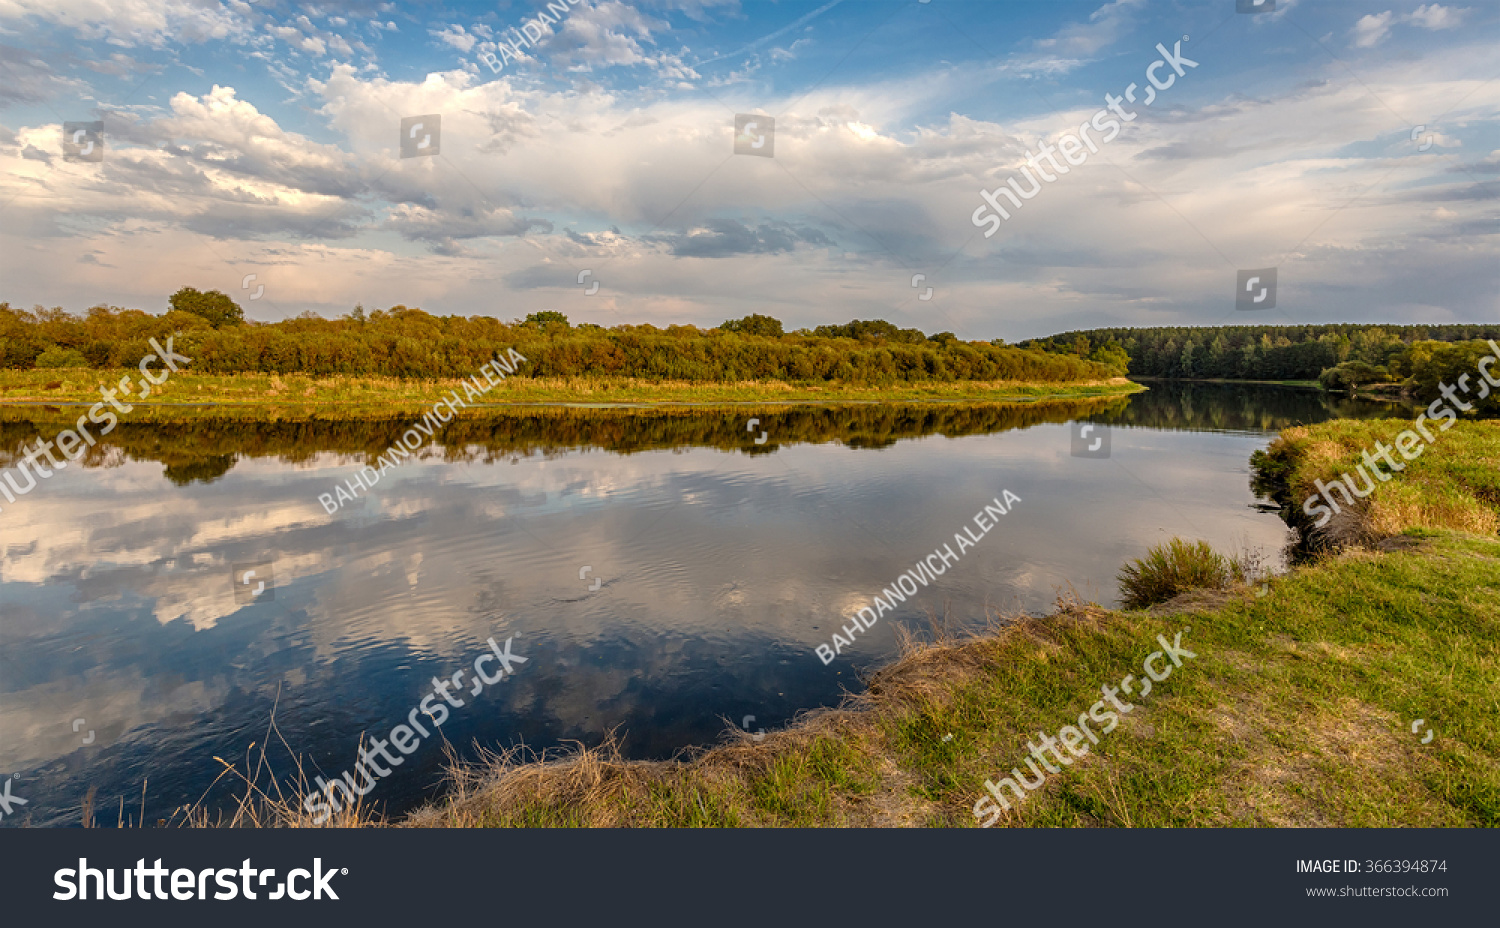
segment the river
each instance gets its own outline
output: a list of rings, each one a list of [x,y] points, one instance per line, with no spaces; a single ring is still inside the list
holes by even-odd
[[[1063,588],[1112,606],[1119,566],[1175,534],[1279,564],[1288,531],[1249,489],[1248,457],[1286,425],[1401,411],[1284,387],[1160,383],[1137,397],[1077,406],[863,406],[834,409],[526,410],[458,424],[332,515],[318,501],[406,430],[411,416],[378,422],[122,424],[89,466],[60,470],[0,516],[0,773],[25,802],[0,824],[77,825],[90,791],[98,825],[171,819],[183,805],[222,809],[234,791],[216,756],[246,769],[266,743],[273,706],[279,731],[265,759],[274,774],[290,775],[293,755],[330,777],[352,767],[361,736],[387,735],[441,679],[471,668],[492,637],[526,659],[505,681],[459,697],[443,727],[379,782],[367,801],[394,815],[438,794],[446,742],[467,759],[482,745],[547,749],[616,732],[628,757],[659,758],[719,739],[728,724],[767,730],[859,686],[859,674],[896,654],[895,627],[969,629],[995,615],[1047,611]],[[813,651],[904,572],[945,543],[1005,491],[1019,498],[972,547],[825,666]],[[55,433],[12,410],[0,427],[0,448]]]

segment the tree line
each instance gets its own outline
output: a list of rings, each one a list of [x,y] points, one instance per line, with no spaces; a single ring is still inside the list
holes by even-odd
[[[1287,326],[1256,325],[1212,327],[1105,328],[1070,332],[1020,343],[1024,347],[1087,358],[1096,354],[1100,345],[1116,344],[1128,355],[1128,374],[1172,379],[1317,380],[1324,371],[1352,362],[1390,370],[1416,343],[1425,341],[1454,342],[1500,337],[1500,325],[1482,324],[1420,325],[1332,324]]]
[[[716,327],[570,324],[564,315],[550,310],[507,322],[488,316],[439,316],[402,305],[366,313],[361,305],[339,319],[325,319],[312,314],[273,323],[248,322],[227,295],[184,288],[171,296],[169,311],[161,315],[99,305],[78,317],[59,308],[24,311],[0,302],[0,368],[130,368],[151,351],[147,340],[174,337],[175,350],[192,358],[191,370],[198,373],[279,373],[426,378],[467,376],[492,357],[514,348],[529,360],[515,376],[534,377],[592,376],[727,383],[755,380],[797,383],[836,382],[876,386],[905,382],[1002,381],[1056,382],[1105,379],[1117,372],[1090,359],[990,342],[964,342],[947,333],[930,336],[877,319],[786,333],[774,318],[757,314]]]

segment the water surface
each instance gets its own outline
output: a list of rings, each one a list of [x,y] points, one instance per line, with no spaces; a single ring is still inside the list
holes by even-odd
[[[375,422],[124,424],[80,466],[59,472],[0,516],[0,778],[13,775],[23,824],[76,825],[90,789],[100,824],[114,824],[122,797],[129,817],[155,822],[205,795],[211,808],[230,795],[214,756],[243,764],[265,741],[273,704],[280,734],[311,770],[332,776],[352,766],[361,734],[385,736],[430,691],[432,678],[470,667],[492,636],[528,659],[512,678],[454,709],[441,734],[466,757],[475,745],[548,748],[618,732],[628,756],[658,758],[721,737],[727,723],[773,728],[803,709],[829,705],[895,652],[894,625],[922,627],[935,615],[956,629],[982,622],[988,612],[1047,611],[1063,586],[1110,605],[1120,564],[1173,535],[1205,539],[1223,551],[1258,551],[1273,564],[1288,538],[1283,524],[1249,491],[1248,457],[1278,429],[1304,421],[1389,414],[1386,407],[1281,387],[1158,384],[1133,398],[1076,405],[886,406],[712,410],[529,410],[453,424],[422,458],[387,473],[372,492],[330,516],[317,501],[407,429],[410,417]],[[825,667],[812,652],[858,609],[1007,490],[1021,499],[963,559]],[[394,813],[434,795],[442,778],[443,745],[430,739],[369,796]],[[11,410],[0,426],[5,463],[23,441],[64,427],[53,413]],[[1109,457],[1073,456],[1075,419],[1108,429]],[[249,598],[234,572],[251,564],[272,581],[268,596]],[[273,737],[272,767],[290,773],[289,752]]]

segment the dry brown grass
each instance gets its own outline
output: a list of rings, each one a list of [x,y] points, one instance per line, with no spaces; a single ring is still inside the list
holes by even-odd
[[[366,827],[385,824],[383,817],[361,799],[355,805],[344,807],[321,823],[301,805],[300,799],[313,791],[312,779],[299,759],[293,760],[295,774],[286,785],[272,768],[267,753],[272,737],[277,740],[291,757],[297,758],[276,724],[276,714],[280,693],[278,688],[265,735],[247,747],[243,768],[216,755],[212,758],[220,767],[218,775],[195,804],[177,809],[158,824],[193,828]],[[211,810],[204,805],[204,798],[221,782],[227,780],[241,791],[230,809]]]
[[[912,795],[912,773],[904,770],[887,741],[881,721],[910,707],[940,704],[959,688],[994,674],[998,642],[1018,636],[1052,650],[1059,647],[1048,627],[1054,623],[1101,622],[1107,613],[1081,605],[1047,618],[996,619],[980,634],[957,637],[935,618],[922,639],[899,627],[901,658],[869,678],[866,692],[847,695],[836,708],[802,712],[786,729],[765,733],[762,740],[728,725],[723,744],[684,751],[671,761],[625,760],[614,732],[597,746],[574,745],[538,753],[520,747],[499,751],[480,748],[476,760],[460,763],[450,747],[449,781],[443,799],[392,823],[366,805],[341,810],[323,827],[492,827],[501,826],[644,827],[678,823],[685,816],[705,824],[766,825],[787,823],[785,815],[766,812],[766,784],[790,766],[800,771],[781,786],[789,795],[769,797],[769,805],[796,801],[807,759],[835,744],[843,758],[865,768],[870,784],[855,795],[833,795],[823,824],[884,827],[922,825],[933,817],[935,806]],[[280,786],[267,763],[266,746],[274,737],[291,753],[275,723],[274,710],[265,738],[252,745],[240,765],[214,757],[222,769],[214,784],[227,780],[238,785],[233,809],[212,815],[200,804],[176,811],[168,823],[191,827],[315,827],[299,800],[313,788],[299,763],[290,789]],[[704,805],[699,814],[679,807],[684,798]]]
[[[1453,530],[1482,535],[1493,535],[1500,531],[1500,514],[1492,505],[1473,497],[1457,498],[1427,494],[1418,486],[1375,496],[1364,512],[1365,534],[1377,538],[1393,536],[1412,528]]]
[[[1432,444],[1420,444],[1421,454],[1381,482],[1366,464],[1364,478],[1355,473],[1364,452],[1375,450],[1378,441],[1390,445],[1410,423],[1400,420],[1335,420],[1314,426],[1288,428],[1267,448],[1267,459],[1285,472],[1287,500],[1295,518],[1301,519],[1303,501],[1318,494],[1317,480],[1332,485],[1346,476],[1358,486],[1376,482],[1369,496],[1346,503],[1341,492],[1333,491],[1340,510],[1325,525],[1308,529],[1314,541],[1339,547],[1371,544],[1410,530],[1447,530],[1489,536],[1500,533],[1500,423],[1490,420],[1465,420],[1446,432],[1434,427]]]

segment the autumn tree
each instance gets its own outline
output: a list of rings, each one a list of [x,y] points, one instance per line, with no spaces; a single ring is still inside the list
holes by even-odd
[[[169,302],[173,310],[191,313],[205,319],[216,329],[226,326],[240,325],[244,322],[242,309],[225,294],[216,290],[201,292],[191,287],[185,287],[170,296]]]

